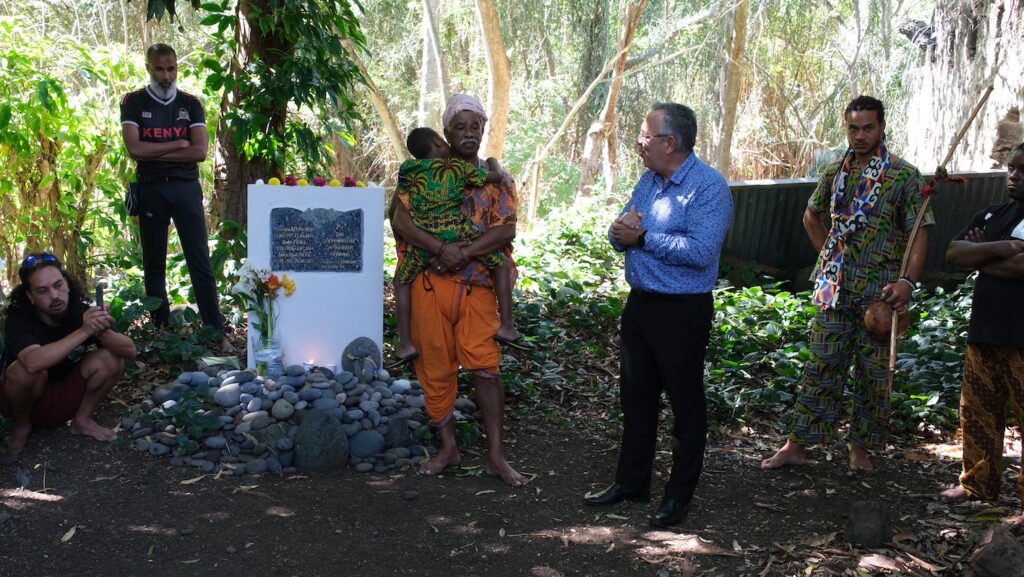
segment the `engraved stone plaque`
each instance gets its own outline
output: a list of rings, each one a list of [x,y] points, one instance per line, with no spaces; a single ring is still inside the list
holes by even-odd
[[[272,208],[270,218],[271,269],[275,271],[320,272],[361,272],[363,261],[363,211],[359,209],[344,211],[322,208],[300,210],[292,208]]]

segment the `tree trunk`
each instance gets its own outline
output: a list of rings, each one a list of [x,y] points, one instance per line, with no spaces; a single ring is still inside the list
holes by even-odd
[[[908,92],[915,96],[907,101],[908,143],[906,157],[927,171],[944,156],[954,134],[966,119],[975,103],[988,85],[993,83],[994,89],[987,104],[968,131],[949,165],[949,170],[984,169],[993,166],[989,157],[999,121],[1024,100],[1024,77],[1018,72],[1024,68],[1024,2],[1020,0],[996,0],[992,2],[963,2],[959,0],[938,0],[933,17],[935,44],[929,47],[921,69],[912,72]]]
[[[622,75],[627,62],[628,50],[632,43],[644,9],[649,0],[642,1],[628,5],[624,19],[619,44],[619,53],[612,71],[611,83],[606,97],[604,106],[597,120],[591,125],[585,145],[580,179],[577,190],[577,199],[591,196],[602,152],[605,159],[606,188],[613,191],[616,172],[615,162],[616,158],[615,150],[610,150],[617,145],[616,133],[618,97],[621,91]]]
[[[730,176],[731,149],[737,116],[737,110],[740,98],[740,86],[745,70],[744,60],[749,6],[749,0],[739,0],[732,11],[731,37],[729,41],[730,47],[728,58],[722,65],[720,84],[720,107],[721,115],[716,164],[718,171],[728,180]]]
[[[244,225],[247,219],[247,185],[259,179],[268,180],[280,167],[274,167],[269,159],[246,158],[237,141],[236,132],[229,124],[227,117],[246,96],[237,86],[222,95],[214,155],[214,173],[215,187],[210,209],[211,218],[208,224],[213,230],[223,221],[230,220]],[[246,67],[255,60],[263,60],[272,66],[278,55],[290,49],[273,32],[264,34],[259,25],[259,14],[272,13],[276,0],[240,0],[236,7],[237,27],[235,36],[236,46],[230,69],[232,78],[239,78],[246,74]],[[283,142],[287,110],[282,108],[260,111],[269,118],[266,129]]]
[[[477,14],[483,37],[488,68],[489,85],[487,110],[489,115],[489,119],[481,148],[488,157],[501,158],[507,129],[509,103],[510,69],[501,32],[501,25],[494,0],[477,0]]]
[[[364,64],[356,52],[350,41],[343,39],[342,43],[345,47],[363,75],[366,81],[366,87],[369,93],[372,104],[380,117],[390,141],[393,154],[398,161],[402,161],[410,157],[405,146],[405,140],[386,102],[370,76]]]
[[[429,127],[440,131],[441,110],[444,105],[448,95],[448,83],[447,72],[441,54],[436,24],[437,0],[423,0],[424,17],[423,22],[423,49],[421,63],[420,94],[418,112],[419,125]]]

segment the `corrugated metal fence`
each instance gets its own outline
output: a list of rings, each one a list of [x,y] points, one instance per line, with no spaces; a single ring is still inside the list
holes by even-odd
[[[746,181],[729,183],[734,197],[734,219],[722,250],[726,256],[745,261],[753,261],[789,275],[814,264],[816,255],[810,245],[802,223],[802,214],[818,180],[813,178]],[[944,256],[949,243],[975,213],[989,206],[1006,201],[1006,171],[987,171],[957,173],[966,179],[966,185],[944,184],[939,187],[939,193],[932,203],[937,223],[930,231],[928,257],[926,268],[929,272],[955,273],[960,271],[946,264]]]

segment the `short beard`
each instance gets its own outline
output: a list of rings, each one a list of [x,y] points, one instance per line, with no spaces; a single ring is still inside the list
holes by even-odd
[[[176,81],[171,83],[171,85],[166,89],[155,80],[154,81],[151,77],[150,88],[154,95],[163,100],[170,100],[176,93]]]

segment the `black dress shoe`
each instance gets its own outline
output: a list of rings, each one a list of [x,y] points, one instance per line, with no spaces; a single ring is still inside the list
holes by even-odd
[[[584,497],[584,504],[591,506],[604,506],[613,505],[626,500],[644,503],[649,502],[650,497],[649,493],[631,490],[623,486],[616,482],[604,490],[595,494]]]
[[[665,498],[660,506],[649,518],[650,524],[657,527],[669,527],[681,524],[685,519],[689,510],[690,502],[683,502],[682,500],[670,498]]]

